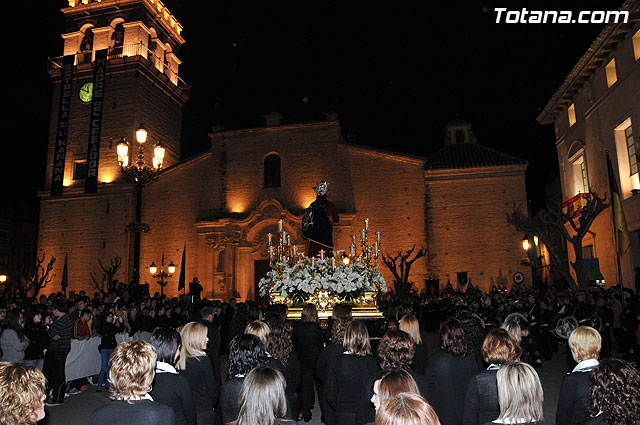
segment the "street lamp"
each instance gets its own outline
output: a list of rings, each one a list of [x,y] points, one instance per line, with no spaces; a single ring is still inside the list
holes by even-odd
[[[6,283],[7,278],[8,277],[4,274],[1,274],[0,277],[0,284],[4,283],[5,281]]]
[[[536,275],[537,277],[537,269],[539,265],[538,249],[539,241],[538,236],[527,233],[522,240],[522,246],[524,250],[527,254],[532,271],[532,283],[534,288],[537,288]]]
[[[135,133],[138,146],[137,160],[134,164],[130,164],[129,157],[129,144],[123,136],[116,147],[116,151],[122,175],[125,180],[134,184],[136,193],[136,200],[135,221],[131,223],[127,226],[127,230],[134,233],[133,283],[139,283],[140,275],[139,267],[140,259],[140,233],[149,231],[148,225],[141,223],[141,213],[142,187],[149,182],[157,179],[159,170],[162,168],[165,152],[164,148],[159,141],[154,148],[154,156],[152,162],[152,167],[145,166],[143,148],[149,134],[141,122]]]
[[[157,283],[161,286],[161,297],[163,294],[163,289],[168,283],[166,279],[170,277],[175,273],[176,267],[172,261],[167,267],[167,271],[164,270],[164,253],[162,254],[161,267],[159,273],[158,268],[153,261],[149,267],[150,272],[154,278],[158,279]]]

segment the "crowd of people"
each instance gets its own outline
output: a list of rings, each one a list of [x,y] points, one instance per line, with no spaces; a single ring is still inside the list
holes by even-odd
[[[378,299],[385,318],[376,321],[353,318],[350,305],[338,304],[329,319],[320,322],[315,304],[304,305],[301,320],[288,320],[286,305],[261,305],[254,301],[208,301],[186,295],[170,298],[121,284],[108,294],[50,294],[26,303],[0,300],[0,350],[1,424],[32,424],[44,416],[44,405],[61,405],[65,399],[95,385],[96,391],[108,390],[112,401],[92,413],[89,424],[270,424],[288,425],[311,420],[316,399],[326,425],[409,424],[476,425],[524,423],[548,425],[542,410],[543,392],[536,370],[555,355],[571,356],[577,365],[562,381],[555,421],[556,425],[623,425],[640,423],[640,375],[636,367],[638,352],[638,298],[632,291],[613,289],[591,293],[548,290],[481,293],[477,291],[409,294],[402,296],[389,292]],[[101,370],[96,376],[67,382],[64,365],[73,340],[100,338]],[[439,335],[438,349],[430,354],[423,337],[428,333]]]

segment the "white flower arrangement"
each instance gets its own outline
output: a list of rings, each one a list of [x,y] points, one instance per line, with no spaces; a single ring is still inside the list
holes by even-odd
[[[377,265],[370,268],[358,263],[346,265],[340,261],[334,266],[331,258],[320,259],[316,258],[312,261],[306,258],[292,265],[285,263],[276,263],[266,276],[259,281],[260,296],[265,296],[272,292],[278,292],[283,296],[297,303],[303,303],[318,290],[327,290],[334,295],[346,301],[352,301],[367,292],[379,291],[386,292],[386,283],[382,274],[378,269]]]

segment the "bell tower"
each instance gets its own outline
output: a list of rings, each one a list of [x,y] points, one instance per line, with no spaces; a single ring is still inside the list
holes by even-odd
[[[41,213],[38,243],[40,252],[63,259],[68,252],[69,276],[88,280],[91,272],[97,273],[98,260],[104,262],[120,255],[127,280],[131,278],[131,236],[123,230],[134,221],[135,190],[122,177],[115,146],[124,138],[131,146],[130,156],[134,158],[138,151],[135,132],[142,122],[147,131],[147,142],[141,145],[145,160],[151,166],[155,146],[159,141],[165,149],[163,169],[180,161],[180,140],[183,104],[188,100],[189,88],[179,76],[179,49],[185,41],[181,35],[182,26],[160,0],[68,0],[68,6],[62,9],[65,19],[64,48],[61,56],[49,58],[48,69],[53,85],[53,95],[44,190],[40,193]],[[62,276],[62,263],[57,261],[55,273]]]

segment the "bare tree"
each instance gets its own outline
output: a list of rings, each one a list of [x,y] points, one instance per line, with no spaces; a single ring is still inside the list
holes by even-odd
[[[588,289],[589,285],[583,266],[583,253],[582,241],[596,217],[609,206],[605,198],[599,198],[595,192],[591,192],[587,204],[578,211],[574,210],[571,206],[565,211],[560,207],[543,209],[538,212],[535,220],[527,215],[523,214],[519,207],[515,206],[513,212],[507,216],[507,221],[515,226],[517,230],[537,235],[547,248],[552,262],[573,290]],[[572,245],[575,256],[575,262],[570,263],[576,275],[576,279],[574,279],[567,264],[563,262],[558,250],[553,244],[545,226],[546,224],[558,230],[565,240]]]
[[[110,261],[110,265],[107,267],[105,267],[101,260],[98,260],[99,265],[103,272],[100,283],[97,280],[95,275],[94,277],[93,271],[90,275],[92,279],[97,290],[103,295],[113,292],[114,282],[114,277],[120,267],[122,263],[121,257],[116,257]]]
[[[32,270],[25,264],[17,271],[17,279],[12,283],[15,289],[17,294],[20,299],[29,301],[35,299],[38,295],[41,289],[45,288],[55,275],[52,272],[56,258],[52,256],[49,261],[45,266],[45,255],[43,252],[42,257],[36,257],[36,262],[35,266]]]
[[[411,258],[414,253],[415,245],[412,248],[405,252],[399,250],[397,256],[382,255],[383,262],[394,276],[394,287],[397,293],[402,294],[407,294],[411,289],[413,282],[408,281],[411,267],[416,260],[426,255],[426,250],[422,248]]]

